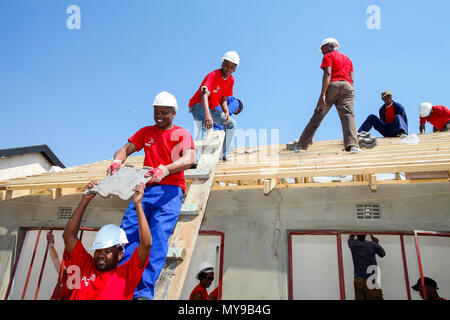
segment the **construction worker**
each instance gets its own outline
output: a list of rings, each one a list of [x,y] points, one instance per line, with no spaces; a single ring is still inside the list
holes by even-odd
[[[136,217],[139,222],[138,232],[140,240],[131,257],[127,262],[119,266],[117,266],[123,255],[123,246],[128,242],[125,232],[117,226],[112,224],[105,225],[97,232],[93,245],[89,250],[95,251],[93,257],[88,253],[77,236],[84,213],[95,193],[84,195],[68,222],[63,234],[68,260],[64,262],[67,267],[67,285],[72,291],[68,300],[130,300],[148,262],[152,239],[149,227],[145,217],[142,205],[142,201],[145,185],[142,183],[133,189],[135,193],[132,197],[136,207]],[[88,189],[93,188],[97,183],[93,181],[86,185]]]
[[[293,150],[297,153],[308,148],[312,141],[315,133],[322,121],[333,105],[335,105],[340,118],[343,132],[345,150],[351,153],[361,153],[358,141],[357,136],[354,112],[353,65],[351,60],[346,56],[337,51],[340,45],[336,39],[332,38],[324,39],[319,49],[324,55],[321,66],[323,70],[322,89],[313,115],[301,135],[298,142],[294,146]]]
[[[236,128],[236,121],[230,117],[230,113],[228,109],[227,98],[233,96],[234,79],[232,75],[239,64],[240,60],[239,55],[234,51],[227,51],[222,58],[222,64],[221,68],[213,71],[206,76],[202,82],[199,88],[192,97],[189,102],[189,111],[192,115],[198,129],[196,136],[196,140],[201,139],[205,139],[205,131],[213,128],[214,123],[224,126],[226,132],[222,154],[222,157],[226,162]],[[221,109],[215,109],[219,105]]]
[[[430,102],[424,102],[419,105],[420,119],[420,133],[423,134],[425,133],[425,127],[426,121],[433,125],[433,132],[446,132],[450,131],[450,110],[444,106],[438,105],[433,106]]]
[[[51,231],[47,233],[47,238],[48,250],[50,254],[52,262],[56,272],[59,276],[58,281],[55,287],[50,300],[68,300],[72,294],[72,290],[68,288],[67,283],[67,269],[60,261],[59,256],[54,246],[54,235]],[[64,261],[70,260],[65,249],[62,256]]]
[[[357,132],[369,132],[373,126],[383,137],[395,137],[399,136],[403,138],[408,134],[407,119],[405,110],[400,103],[393,101],[392,96],[392,92],[388,90],[382,91],[381,97],[384,103],[379,110],[379,118],[373,114],[369,115]]]
[[[428,277],[423,277],[424,281],[426,296],[425,298],[424,293],[424,291],[422,285],[422,280],[423,279],[419,278],[414,286],[412,286],[412,289],[419,292],[420,296],[425,300],[446,300],[446,299],[439,296],[437,292],[438,288],[436,281]]]
[[[230,116],[231,118],[231,115],[237,115],[241,113],[243,109],[243,104],[241,100],[231,96],[232,97],[227,97],[227,105]],[[214,130],[225,130],[224,126],[219,124],[215,122],[213,126]],[[216,106],[215,110],[218,110],[222,112],[222,109],[220,105]]]
[[[193,290],[190,295],[189,300],[218,300],[218,293],[219,287],[215,288],[209,295],[207,291],[214,279],[214,268],[209,262],[205,261],[200,264],[198,272],[196,277],[199,281],[199,283]]]
[[[385,257],[385,251],[379,244],[379,240],[372,235],[370,235],[372,241],[366,241],[365,239],[366,235],[357,235],[357,239],[354,239],[355,235],[350,235],[348,241],[348,245],[351,251],[354,268],[354,280],[355,300],[383,300],[382,289],[374,287],[369,288],[368,284],[369,278],[373,275],[368,272],[369,267],[377,268],[377,263],[375,253],[381,257]]]
[[[177,222],[182,205],[183,196],[185,189],[184,171],[193,165],[195,158],[195,149],[192,137],[187,130],[173,124],[178,108],[176,98],[170,93],[163,91],[156,96],[153,104],[155,125],[143,127],[128,139],[127,143],[115,153],[113,161],[106,174],[113,174],[119,170],[123,162],[132,154],[143,149],[145,153],[144,166],[153,167],[146,176],[151,176],[151,180],[147,184],[143,201],[145,214],[150,226],[153,242],[149,263],[134,294],[134,299],[146,300],[154,298],[154,287],[164,265],[168,249],[168,240]],[[127,260],[131,255],[138,242],[138,226],[136,218],[134,202],[130,202],[123,218],[121,226],[126,232],[129,242],[125,249],[123,261]]]

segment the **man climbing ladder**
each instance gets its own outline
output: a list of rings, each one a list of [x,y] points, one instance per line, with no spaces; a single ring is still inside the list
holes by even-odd
[[[168,92],[163,91],[156,96],[153,104],[155,125],[142,128],[129,138],[127,143],[115,153],[113,161],[106,174],[113,174],[119,170],[123,162],[132,154],[143,149],[145,153],[144,165],[154,168],[146,174],[152,177],[145,189],[144,197],[142,201],[146,217],[149,223],[153,241],[149,262],[137,287],[133,299],[149,300],[153,299],[155,284],[164,266],[168,249],[168,240],[177,222],[182,205],[183,195],[185,188],[184,171],[193,165],[195,158],[194,143],[192,137],[187,130],[172,124],[178,108],[176,98]],[[134,203],[131,201],[123,217],[121,228],[125,229],[129,242],[126,247],[122,261],[126,262],[137,245],[138,235],[138,227]]]

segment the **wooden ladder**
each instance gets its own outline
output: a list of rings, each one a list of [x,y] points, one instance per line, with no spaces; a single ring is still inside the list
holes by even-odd
[[[206,208],[211,188],[213,184],[216,165],[218,163],[221,153],[225,135],[225,131],[210,131],[206,140],[198,141],[194,141],[197,148],[202,151],[197,168],[191,169],[185,171],[185,179],[192,179],[180,213],[179,219],[169,240],[169,249],[164,267],[155,285],[155,300],[178,300],[180,297],[195,245]]]

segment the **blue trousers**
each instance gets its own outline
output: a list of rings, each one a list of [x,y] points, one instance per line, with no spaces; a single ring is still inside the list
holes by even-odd
[[[395,137],[400,134],[400,129],[407,133],[407,126],[404,120],[400,115],[396,115],[392,123],[386,123],[381,120],[373,114],[370,114],[361,126],[358,131],[359,132],[363,131],[368,132],[370,131],[372,127],[380,133],[384,137]]]
[[[164,266],[168,250],[168,240],[177,222],[182,205],[183,196],[183,192],[180,187],[172,185],[153,185],[146,188],[142,202],[144,210],[150,229],[152,236],[152,245],[150,253],[149,262],[138,285],[134,294],[133,298],[144,297],[153,300],[155,284]],[[125,248],[125,251],[120,263],[121,264],[128,260],[131,256],[139,243],[139,230],[135,206],[133,201],[131,201],[124,215],[121,226],[126,233],[129,242]]]
[[[225,124],[225,113],[219,110],[209,110],[214,123],[216,123],[224,127],[225,131],[225,139],[223,147],[222,156],[226,156],[230,151],[231,145],[236,128],[237,130],[237,125],[236,120],[230,117],[230,120],[228,124]],[[205,124],[205,115],[203,109],[202,103],[197,103],[190,108],[190,111],[198,128],[198,131],[195,136],[195,140],[203,140],[205,136],[206,131]],[[198,152],[198,159],[200,155]]]

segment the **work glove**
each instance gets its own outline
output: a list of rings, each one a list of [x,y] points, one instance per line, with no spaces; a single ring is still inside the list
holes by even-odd
[[[169,175],[169,171],[168,170],[164,165],[160,164],[157,168],[154,168],[146,173],[144,177],[147,178],[150,176],[152,176],[152,177],[149,182],[150,184],[153,183],[158,183],[168,175]]]
[[[112,164],[110,166],[107,171],[107,175],[109,176],[115,174],[121,167],[122,160],[114,160]]]

